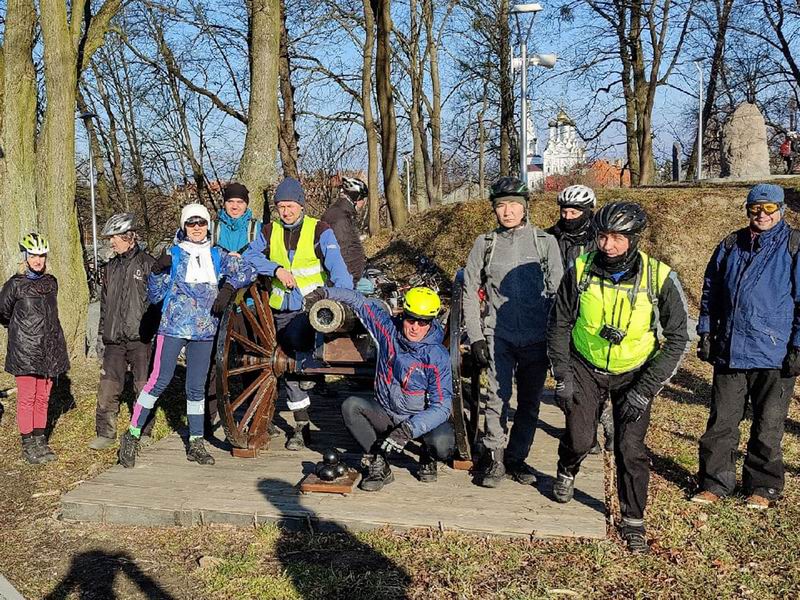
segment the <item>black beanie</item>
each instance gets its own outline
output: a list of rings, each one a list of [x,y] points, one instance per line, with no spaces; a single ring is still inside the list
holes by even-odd
[[[228,183],[223,190],[223,200],[228,200],[231,198],[240,198],[249,204],[249,191],[245,185],[236,182]]]

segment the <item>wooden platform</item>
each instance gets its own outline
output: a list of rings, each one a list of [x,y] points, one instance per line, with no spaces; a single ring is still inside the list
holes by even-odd
[[[354,442],[344,430],[337,406],[353,390],[329,385],[325,396],[312,394],[312,419],[315,430],[311,449],[292,453],[283,449],[284,435],[272,439],[273,449],[254,459],[233,458],[221,440],[212,450],[217,462],[213,467],[186,462],[183,439],[176,433],[142,452],[133,470],[115,466],[62,497],[62,516],[65,520],[151,526],[190,525],[217,523],[244,526],[276,521],[287,527],[320,530],[363,530],[387,525],[397,529],[428,528],[515,537],[570,537],[603,538],[606,532],[602,457],[589,455],[577,480],[575,500],[562,506],[550,498],[555,467],[557,445],[564,416],[548,400],[541,406],[540,425],[528,463],[542,473],[537,487],[524,486],[507,479],[498,489],[490,490],[472,485],[469,473],[440,466],[438,483],[422,484],[414,476],[416,456],[404,456],[392,461],[396,481],[379,493],[367,493],[355,488],[350,496],[330,494],[300,494],[297,485],[305,474],[312,471],[323,449],[334,445],[345,452],[349,463],[356,467],[359,455]],[[285,429],[286,405],[275,422]]]

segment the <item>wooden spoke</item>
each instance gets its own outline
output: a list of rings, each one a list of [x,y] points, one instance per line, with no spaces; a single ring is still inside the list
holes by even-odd
[[[230,405],[231,412],[234,413],[255,390],[272,374],[268,372],[263,373],[246,388]]]
[[[240,306],[242,314],[253,329],[261,344],[268,348],[269,342],[266,333],[264,332],[257,319],[245,302],[243,302]]]
[[[250,351],[266,356],[271,356],[271,353],[268,349],[261,346],[239,333],[231,330],[228,335],[234,340]]]
[[[274,414],[275,402],[277,395],[277,379],[273,376],[264,383],[263,401],[261,401],[253,419],[254,427],[250,428],[259,436],[269,423],[271,423]]]
[[[232,368],[227,371],[228,375],[231,376],[239,375],[250,372],[261,371],[265,369],[268,364],[268,360],[263,362],[253,363],[240,367]]]
[[[262,327],[270,338],[274,340],[276,336],[276,331],[270,308],[268,303],[269,297],[265,291],[263,294],[257,288],[254,284],[251,288],[251,295],[254,301],[257,314],[261,322]]]
[[[238,425],[239,432],[244,432],[247,428],[256,411],[263,402],[264,394],[266,387],[266,379],[260,381],[260,385],[253,399]]]

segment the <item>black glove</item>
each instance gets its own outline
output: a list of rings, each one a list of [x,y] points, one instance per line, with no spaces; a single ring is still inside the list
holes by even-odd
[[[164,272],[170,269],[172,265],[172,256],[166,247],[159,257],[151,267],[151,273],[155,274],[159,274]]]
[[[383,452],[387,454],[394,452],[401,452],[411,439],[411,430],[407,422],[403,422],[399,426],[395,427],[383,441],[380,447]]]
[[[795,377],[800,375],[800,347],[792,347],[788,352],[784,360],[783,367],[783,377]]]
[[[644,414],[651,401],[632,389],[626,392],[620,407],[620,418],[622,423],[632,423],[638,421]]]
[[[572,400],[574,391],[573,383],[571,378],[560,380],[556,380],[555,391],[555,401],[557,405],[565,414],[567,407]]]
[[[310,292],[304,296],[303,301],[303,310],[308,310],[312,307],[314,303],[327,297],[327,291],[325,287],[318,287]]]
[[[711,350],[711,333],[701,333],[697,349],[697,357],[704,362],[712,363],[713,362]]]
[[[490,357],[488,345],[485,339],[471,343],[471,351],[474,362],[481,369],[489,367],[490,362]]]
[[[225,283],[219,291],[211,309],[211,314],[216,317],[220,317],[224,312],[233,297],[235,296],[236,292],[235,288],[228,283]]]

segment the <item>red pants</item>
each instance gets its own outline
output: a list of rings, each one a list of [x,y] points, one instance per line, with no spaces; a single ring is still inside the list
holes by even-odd
[[[52,379],[33,375],[25,375],[16,377],[17,391],[17,421],[20,434],[29,434],[35,429],[46,429],[49,398],[52,386]]]

